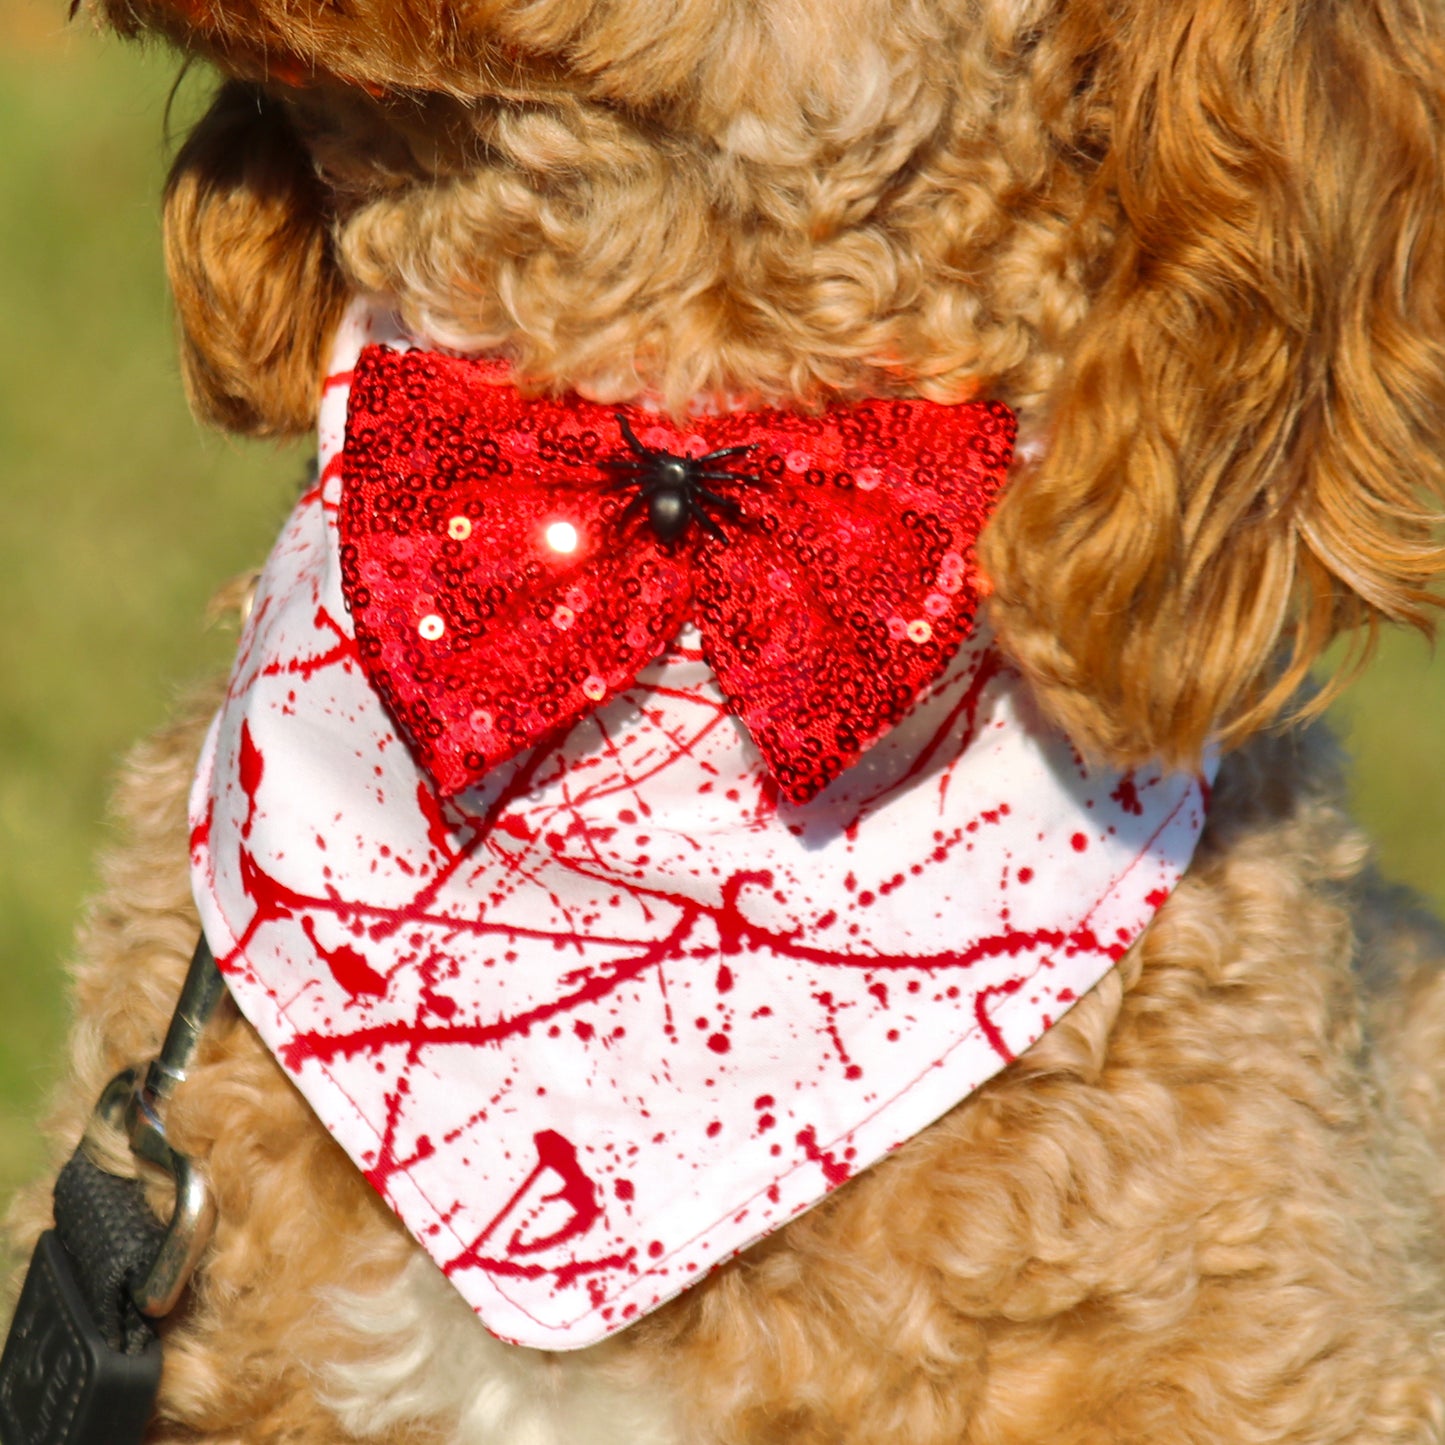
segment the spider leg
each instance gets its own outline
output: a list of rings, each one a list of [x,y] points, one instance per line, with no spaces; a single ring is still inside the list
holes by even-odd
[[[744,474],[727,471],[706,471],[694,472],[695,479],[744,484],[765,487],[769,485],[764,479],[754,474]]]
[[[727,536],[712,517],[711,517],[699,506],[692,502],[689,507],[689,516],[695,521],[716,540],[727,542]]]
[[[640,456],[650,458],[666,454],[648,447],[637,438],[623,414],[618,413],[614,415],[625,440],[634,453]]]
[[[730,516],[735,517],[740,514],[740,507],[736,500],[718,494],[706,488],[697,487],[695,493],[696,499],[703,500],[724,511]],[[693,506],[693,515],[697,516],[706,515],[695,499]]]
[[[616,516],[615,524],[619,529],[625,526],[640,510],[646,500],[645,494],[638,492],[624,507]]]
[[[757,444],[743,444],[709,452],[695,459],[697,464],[704,464],[730,457],[744,454],[755,449]]]
[[[648,474],[646,468],[632,466],[628,464],[603,462],[598,465],[612,473],[615,479],[602,489],[609,492],[622,490],[632,486],[645,486]]]

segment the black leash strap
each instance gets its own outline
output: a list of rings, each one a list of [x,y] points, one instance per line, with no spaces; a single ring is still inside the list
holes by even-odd
[[[161,1373],[161,1346],[153,1324],[138,1312],[129,1293],[148,1273],[165,1230],[147,1210],[139,1182],[105,1174],[89,1161],[82,1146],[66,1165],[56,1185],[56,1229],[43,1234],[33,1255],[0,1365],[0,1440],[6,1445],[130,1445],[140,1441],[152,1411]]]
[[[184,1078],[204,1029],[224,995],[224,985],[203,939],[198,947],[160,1056],[143,1075],[131,1068],[111,1082],[96,1109],[97,1118],[126,1130],[134,1153],[165,1169],[176,1183],[176,1210],[168,1226],[149,1213],[140,1181],[106,1173],[91,1161],[83,1141],[57,1178],[54,1197],[55,1228],[41,1236],[33,1255],[0,1363],[0,1445],[139,1445],[153,1410],[161,1373],[161,1344],[154,1322],[172,1309],[210,1235],[214,1214],[203,1176],[166,1142],[163,1116],[166,1100]]]

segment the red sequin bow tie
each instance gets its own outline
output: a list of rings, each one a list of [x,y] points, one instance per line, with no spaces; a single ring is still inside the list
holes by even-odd
[[[946,406],[913,400],[871,401],[810,416],[768,410],[694,419],[681,428],[637,408],[520,397],[498,364],[371,346],[362,351],[351,389],[339,517],[342,577],[364,667],[424,767],[447,797],[477,782],[490,768],[578,720],[624,689],[692,621],[731,711],[743,721],[784,795],[805,803],[905,714],[919,692],[939,676],[971,629],[978,595],[973,546],[1008,467],[1016,426],[1001,403]]]

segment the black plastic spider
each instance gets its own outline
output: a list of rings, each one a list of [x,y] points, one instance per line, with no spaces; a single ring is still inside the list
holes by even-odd
[[[623,415],[615,417],[633,456],[603,460],[599,465],[618,478],[609,491],[636,487],[637,495],[625,506],[618,523],[623,524],[645,505],[648,523],[659,540],[666,543],[679,539],[693,520],[718,541],[727,539],[709,508],[735,519],[741,514],[738,502],[713,490],[707,483],[759,486],[767,485],[759,475],[732,471],[715,464],[753,450],[753,444],[733,446],[692,458],[645,446],[635,435]]]

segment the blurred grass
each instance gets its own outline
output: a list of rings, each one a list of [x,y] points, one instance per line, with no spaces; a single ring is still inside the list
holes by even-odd
[[[262,558],[292,496],[301,459],[200,436],[186,415],[176,370],[161,269],[157,202],[165,166],[162,112],[178,64],[163,53],[123,46],[64,21],[64,0],[0,0],[0,380],[0,1204],[40,1157],[33,1123],[43,1091],[59,1069],[64,1006],[61,972],[81,902],[93,883],[92,856],[105,837],[104,798],[117,761],[130,742],[163,720],[169,700],[183,683],[223,664],[234,639],[208,633],[202,621],[207,598],[218,582]],[[1359,806],[1389,870],[1445,902],[1445,742],[1445,667],[1413,639],[1393,638],[1341,710],[1358,758]],[[207,86],[198,76],[177,105],[179,123]]]
[[[45,1087],[58,1071],[64,1023],[61,970],[82,900],[93,884],[92,858],[105,836],[105,799],[119,758],[132,741],[164,720],[170,699],[188,681],[224,666],[235,638],[204,627],[205,602],[220,581],[263,557],[300,477],[300,458],[201,436],[184,410],[160,259],[158,199],[165,168],[163,111],[179,65],[169,56],[97,37],[84,20],[66,26],[64,0],[0,0],[0,411],[0,1206],[40,1156],[33,1122]],[[208,82],[187,86],[191,110]]]

